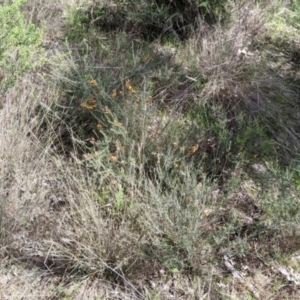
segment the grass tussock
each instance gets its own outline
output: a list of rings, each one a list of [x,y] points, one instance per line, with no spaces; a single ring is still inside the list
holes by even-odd
[[[0,141],[1,257],[3,267],[0,276],[0,284],[7,293],[12,293],[15,298],[78,299],[84,297],[106,299],[259,299],[267,297],[297,298],[299,235],[299,193],[298,82],[292,71],[299,65],[292,51],[282,55],[275,24],[268,20],[279,11],[277,5],[209,1],[196,12],[191,9],[198,1],[187,1],[190,7],[180,13],[179,0],[167,5],[164,1],[140,2],[135,7],[131,1],[91,3],[64,3],[55,8],[44,2],[31,0],[15,6],[7,2],[0,11],[18,11],[20,24],[29,24],[30,32],[35,38],[24,44],[18,42],[14,25],[5,20],[9,42],[0,60],[6,73],[11,66],[8,60],[10,46],[17,43],[22,54],[33,48],[37,64],[28,64],[29,55],[15,61],[14,68],[19,70],[10,81],[6,74],[0,83],[2,97]],[[34,287],[34,293],[26,287],[23,291],[14,288],[22,282],[29,282]],[[40,276],[47,279],[47,290],[35,283]],[[7,282],[10,271],[19,274],[19,281]],[[283,5],[296,18],[297,6]],[[282,17],[279,25],[296,26]],[[291,36],[280,37],[288,44]]]

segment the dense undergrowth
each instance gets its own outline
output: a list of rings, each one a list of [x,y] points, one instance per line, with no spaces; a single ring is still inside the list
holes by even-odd
[[[63,299],[80,299],[80,287],[70,291],[70,282],[102,282],[94,293],[101,299],[180,299],[259,299],[279,294],[282,299],[297,296],[294,287],[299,284],[295,254],[299,249],[299,106],[299,35],[297,31],[299,8],[298,2],[261,3],[224,1],[98,1],[56,5],[55,11],[46,1],[29,1],[4,2],[0,12],[6,42],[1,41],[0,70],[3,74],[0,84],[2,98],[0,142],[1,250],[7,266],[18,264],[45,269],[50,276],[62,276],[63,280],[54,295]],[[10,63],[11,49],[18,48],[21,57]],[[11,23],[7,12],[18,14],[18,22]],[[288,287],[282,283],[287,280],[291,283]]]

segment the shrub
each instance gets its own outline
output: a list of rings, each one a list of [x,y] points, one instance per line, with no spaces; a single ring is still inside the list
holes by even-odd
[[[213,9],[226,2],[214,1],[197,2],[193,1],[155,1],[152,8],[149,2],[118,1],[112,6],[93,5],[87,10],[74,10],[71,22],[76,25],[69,39],[72,43],[50,62],[51,80],[43,78],[45,86],[26,89],[28,94],[19,105],[18,110],[2,130],[3,141],[8,141],[6,152],[1,149],[1,195],[8,200],[1,222],[4,228],[2,241],[13,241],[7,246],[3,244],[3,250],[41,265],[59,274],[93,280],[101,279],[134,291],[140,297],[148,279],[171,283],[173,298],[183,297],[182,291],[188,290],[190,298],[200,297],[201,282],[193,291],[175,285],[182,279],[194,277],[209,281],[207,296],[217,281],[227,281],[240,270],[245,278],[253,279],[252,274],[267,265],[260,262],[274,259],[277,254],[296,250],[299,245],[296,235],[290,239],[299,227],[298,191],[299,175],[282,171],[276,162],[279,142],[286,142],[293,136],[292,144],[297,151],[297,136],[289,127],[298,124],[288,118],[297,108],[297,96],[288,81],[274,75],[263,54],[255,51],[264,24],[261,15],[245,6],[233,15],[230,23],[213,27],[206,25],[195,32],[187,19],[189,8],[202,3],[194,15],[207,17],[209,8]],[[32,104],[32,95],[41,100],[37,117],[29,122]],[[163,46],[159,41],[149,43],[150,39],[169,33]],[[26,145],[14,153],[10,151],[20,140]],[[52,96],[49,107],[43,100],[47,93]],[[22,94],[23,88],[14,89],[14,98]],[[292,249],[281,246],[288,239]],[[142,40],[142,28],[147,28],[145,34],[146,40]],[[292,148],[288,143],[282,157]],[[182,42],[172,36],[190,39]],[[159,292],[162,298],[171,298]],[[36,125],[34,132],[40,140],[30,130]],[[23,118],[18,120],[21,109]],[[19,131],[18,139],[13,135]],[[180,290],[181,296],[173,291]]]
[[[221,0],[201,1],[197,0],[171,1],[160,0],[154,1],[134,1],[128,0],[126,1],[118,1],[114,4],[110,4],[94,3],[91,7],[83,8],[74,11],[71,15],[70,21],[72,25],[72,31],[69,32],[69,38],[80,37],[80,30],[84,35],[84,30],[94,28],[99,28],[107,32],[118,31],[125,31],[134,36],[140,36],[147,40],[151,40],[162,37],[171,38],[187,39],[195,29],[201,27],[204,20],[208,22],[213,23],[225,16],[225,5],[228,0]]]
[[[31,22],[27,21],[22,9],[23,6],[26,2],[26,0],[18,0],[9,5],[10,1],[5,1],[3,5],[1,5],[0,10],[1,41],[0,44],[0,70],[3,74],[3,78],[0,82],[1,88],[4,89],[12,85],[16,78],[28,70],[36,66],[40,63],[37,57],[39,52],[41,51],[39,47],[42,40],[42,30],[35,27]]]

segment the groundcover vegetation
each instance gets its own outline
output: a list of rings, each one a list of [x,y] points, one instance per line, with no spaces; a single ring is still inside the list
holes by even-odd
[[[4,1],[0,7],[0,21],[3,31],[0,52],[1,129],[0,134],[1,258],[2,269],[0,273],[1,297],[5,299],[124,299],[299,299],[299,151],[300,147],[298,30],[299,6],[296,1],[253,2],[184,0],[162,1],[55,1],[51,5],[46,1]]]

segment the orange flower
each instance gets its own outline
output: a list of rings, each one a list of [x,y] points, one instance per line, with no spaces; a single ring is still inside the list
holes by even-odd
[[[97,101],[95,101],[97,100],[92,97],[90,97],[88,101],[90,104],[95,105]]]

